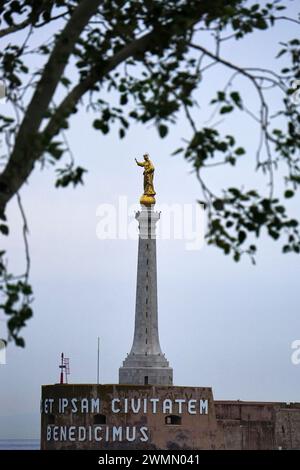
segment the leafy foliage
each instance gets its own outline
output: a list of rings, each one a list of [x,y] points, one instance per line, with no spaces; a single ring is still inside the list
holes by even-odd
[[[56,187],[65,187],[72,183],[74,187],[78,185],[79,184],[83,184],[83,175],[87,170],[83,169],[82,167],[78,167],[74,168],[72,167],[74,166],[70,165],[65,168],[61,169],[57,169],[58,177],[56,181]]]
[[[19,346],[24,347],[25,343],[23,338],[19,334],[21,329],[25,326],[27,321],[32,317],[33,313],[30,305],[32,301],[32,289],[30,285],[27,281],[27,276],[24,276],[24,279],[18,279],[7,271],[7,267],[5,261],[5,251],[0,251],[0,275],[3,280],[0,286],[0,292],[4,300],[4,301],[0,306],[5,315],[9,317],[7,323],[9,334],[9,339],[13,339],[16,345]]]
[[[142,2],[119,0],[73,0],[41,1],[26,0],[22,2],[10,1],[0,5],[0,37],[9,37],[0,51],[0,74],[6,85],[7,99],[13,112],[0,116],[0,131],[6,154],[2,156],[3,170],[0,174],[0,236],[9,234],[4,212],[10,199],[16,196],[38,162],[42,166],[64,164],[56,170],[56,187],[82,184],[86,170],[77,166],[63,131],[69,127],[72,115],[85,106],[86,111],[94,113],[93,128],[105,136],[116,126],[121,140],[125,137],[129,127],[138,123],[154,125],[160,138],[167,138],[170,129],[183,114],[191,128],[190,135],[184,137],[182,145],[172,155],[182,155],[193,170],[199,182],[208,215],[207,241],[238,261],[245,252],[254,262],[258,239],[263,232],[275,240],[281,240],[283,253],[299,253],[300,245],[298,221],[288,215],[288,202],[296,195],[300,182],[299,150],[300,146],[299,84],[300,76],[300,41],[295,37],[280,45],[277,57],[279,69],[249,68],[230,61],[222,55],[223,41],[242,41],[245,37],[258,31],[262,33],[282,21],[299,24],[299,18],[290,18],[286,13],[287,1],[277,0],[256,3],[251,0],[146,0]],[[10,317],[8,323],[10,335],[19,346],[24,344],[19,332],[31,315],[32,292],[28,282],[29,266],[28,256],[25,274],[18,277],[8,274],[2,251],[0,268],[1,290],[4,299],[1,308]],[[255,188],[223,187],[217,195],[209,186],[206,177],[213,167],[236,166],[246,158],[253,160],[253,169],[264,174],[267,188],[259,194]],[[260,137],[256,155],[251,155],[235,133],[224,133],[218,123],[238,113],[247,116],[256,123]],[[207,70],[213,67],[232,73],[223,88],[207,98],[212,110],[212,119],[201,123],[196,112],[201,104],[198,93]],[[38,29],[47,27],[54,22],[57,33],[39,44]],[[257,101],[255,107],[241,86],[241,78],[253,88]],[[204,47],[203,35],[212,37],[216,46],[212,50]],[[275,91],[281,98],[281,107],[273,110],[272,97]],[[284,177],[284,188],[277,184],[276,172],[279,168]],[[14,40],[16,32],[22,32],[22,40]],[[32,57],[39,69],[31,68]],[[24,229],[24,240],[27,248],[26,233]]]

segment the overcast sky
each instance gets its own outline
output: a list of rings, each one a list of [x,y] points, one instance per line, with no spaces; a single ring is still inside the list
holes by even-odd
[[[96,381],[97,336],[101,338],[100,383],[118,383],[118,370],[131,346],[133,336],[137,253],[137,240],[100,240],[96,237],[97,209],[103,203],[118,205],[118,196],[128,196],[128,205],[137,203],[142,190],[142,170],[135,166],[134,158],[148,151],[156,167],[155,182],[157,201],[163,204],[181,203],[192,204],[201,197],[200,189],[191,169],[181,156],[170,157],[171,152],[181,145],[181,138],[190,136],[190,130],[182,118],[165,139],[161,140],[152,125],[133,125],[125,139],[120,142],[116,128],[106,138],[91,128],[95,116],[82,110],[73,119],[67,135],[78,164],[88,169],[84,186],[73,189],[54,189],[55,173],[51,167],[41,172],[38,166],[21,193],[30,226],[31,278],[34,289],[34,316],[24,331],[26,349],[8,346],[6,366],[0,366],[0,438],[39,437],[39,405],[41,385],[57,383],[59,379],[58,363],[61,351],[70,358],[71,370],[70,381],[76,383],[92,383]],[[216,249],[205,246],[199,251],[188,251],[184,240],[157,240],[159,323],[161,346],[174,370],[174,385],[212,386],[215,399],[231,399],[273,401],[299,401],[300,366],[291,363],[291,342],[300,338],[299,293],[300,264],[298,255],[282,255],[279,244],[262,237],[256,267],[246,258],[237,264]],[[214,188],[221,188],[233,183],[247,187],[262,186],[263,178],[253,175],[255,145],[258,139],[257,127],[240,114],[222,124],[222,131],[234,133],[249,151],[236,169],[211,171],[207,179]],[[225,42],[224,57],[242,65],[273,66],[278,47],[278,41],[298,37],[298,28],[289,22],[268,32],[260,32],[234,45]],[[11,233],[7,244],[11,270],[22,271],[24,266],[24,252],[21,234],[21,219],[15,200],[9,204],[8,214]],[[205,105],[222,86],[227,76],[225,70],[212,68],[201,85],[197,97],[201,107],[195,116],[199,125],[203,125],[210,113]],[[251,102],[253,91],[243,80],[237,83]],[[299,216],[299,199],[292,204],[295,215]],[[4,333],[4,323],[0,321],[0,327]],[[257,106],[253,97],[253,109]]]

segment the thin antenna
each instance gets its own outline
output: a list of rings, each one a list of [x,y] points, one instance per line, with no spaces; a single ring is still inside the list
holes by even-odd
[[[68,357],[67,359],[64,355],[64,353],[61,353],[61,364],[59,365],[60,371],[60,384],[68,383],[68,377],[67,377],[70,373],[70,362]],[[65,376],[65,380],[64,382],[64,378]]]
[[[63,384],[64,382],[64,371],[65,367],[64,362],[64,355],[65,354],[61,353],[61,364],[59,365],[60,371],[60,384]]]
[[[99,359],[100,349],[100,337],[98,337],[98,343],[97,358],[97,384],[99,384],[99,369],[100,363]]]

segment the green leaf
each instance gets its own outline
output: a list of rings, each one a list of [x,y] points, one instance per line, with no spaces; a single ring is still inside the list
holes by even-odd
[[[184,148],[179,148],[175,150],[171,155],[173,156],[183,152]]]
[[[101,130],[103,134],[107,134],[109,131],[109,126],[104,122],[102,120],[96,119],[93,123],[93,127],[98,130]]]
[[[31,295],[32,293],[32,289],[30,285],[28,284],[23,283],[21,287],[22,287],[22,293],[25,295]]]
[[[220,211],[224,209],[224,204],[223,200],[219,199],[217,199],[213,201],[213,207],[218,211]]]
[[[230,220],[228,220],[225,225],[226,225],[226,228],[229,228],[233,226],[234,224],[234,222]]]
[[[237,92],[232,92],[230,95],[232,100],[238,107],[242,108],[242,104],[240,94]]]
[[[246,232],[242,230],[240,230],[238,234],[238,240],[239,244],[242,244],[245,240],[247,236]]]
[[[20,317],[21,315],[23,321],[27,320],[32,317],[33,313],[31,308],[27,305],[26,305],[21,309],[20,313]]]
[[[286,190],[284,194],[285,198],[292,198],[294,195],[294,191],[290,190]]]
[[[226,162],[227,160],[233,167],[236,163],[236,159],[232,156],[229,156],[226,158]]]
[[[101,129],[102,125],[102,121],[98,119],[96,119],[95,121],[94,119],[93,126],[95,129]]]
[[[70,86],[71,82],[67,77],[62,77],[61,79],[61,83],[67,88]]]
[[[261,18],[258,18],[255,24],[256,28],[263,30],[267,29],[268,27],[267,23],[263,17],[259,17]]]
[[[276,58],[279,58],[287,52],[287,49],[281,49],[276,56]]]
[[[232,112],[233,108],[234,110],[233,106],[229,105],[225,105],[227,106],[222,106],[220,110],[220,114],[224,114]]]
[[[118,88],[121,93],[123,93],[127,90],[124,84],[122,82],[119,86],[119,88]]]
[[[270,228],[268,230],[269,235],[275,240],[277,240],[278,239],[280,235],[278,231],[277,233],[277,231]]]
[[[225,101],[225,96],[226,96],[224,92],[222,91],[218,91],[217,93],[217,97],[219,101]]]
[[[131,111],[129,114],[129,116],[135,119],[139,118],[138,117],[138,115],[136,111]]]
[[[120,98],[120,104],[122,105],[126,105],[128,102],[128,98],[127,94],[122,94]]]
[[[9,229],[7,225],[1,224],[0,227],[0,232],[4,235],[8,235],[9,233]]]
[[[298,226],[299,224],[298,220],[294,219],[292,219],[285,223],[285,225],[289,227],[294,227],[294,228]]]
[[[234,195],[236,197],[240,197],[241,193],[240,192],[237,188],[231,187],[232,188],[228,188],[228,191]]]
[[[15,344],[20,347],[24,347],[23,348],[25,347],[25,343],[24,339],[20,337],[16,337],[15,340]]]
[[[159,134],[161,138],[163,138],[167,135],[168,131],[168,127],[166,125],[162,124],[160,124],[158,128]]]
[[[241,155],[245,154],[245,149],[241,147],[239,147],[235,150],[235,154],[237,155]]]

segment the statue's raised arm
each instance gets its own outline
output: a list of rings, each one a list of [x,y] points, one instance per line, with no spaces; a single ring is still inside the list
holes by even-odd
[[[135,160],[138,166],[144,167],[145,165],[145,163],[143,162],[139,162],[136,158]]]

